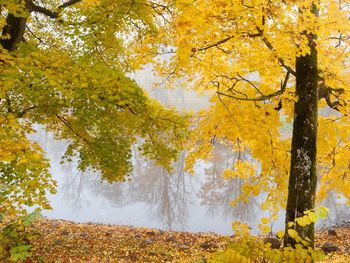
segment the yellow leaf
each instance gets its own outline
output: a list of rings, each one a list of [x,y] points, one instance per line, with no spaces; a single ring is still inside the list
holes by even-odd
[[[282,239],[284,237],[285,233],[282,229],[280,232],[279,230],[276,234],[279,239]]]
[[[262,225],[259,227],[260,229],[263,233],[267,233],[271,232],[271,227],[270,226]]]
[[[294,230],[292,229],[288,229],[287,231],[289,236],[294,239],[297,239],[299,237],[298,233]]]
[[[303,227],[310,224],[311,222],[308,217],[304,216],[305,217],[296,218],[296,222],[301,226]]]
[[[264,218],[261,218],[261,222],[264,224],[268,224],[270,221],[270,219],[266,217],[262,217]]]

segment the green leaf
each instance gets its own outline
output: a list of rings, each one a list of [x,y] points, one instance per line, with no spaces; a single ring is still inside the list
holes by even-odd
[[[27,257],[28,259],[30,248],[31,250],[31,245],[19,245],[21,246],[16,246],[11,248],[10,251],[10,257],[12,261],[24,261]]]
[[[23,253],[22,252],[30,250],[31,246],[32,245],[19,245],[21,246],[16,246],[11,248],[10,251],[11,254],[19,253]]]
[[[314,212],[310,212],[309,214],[308,212],[308,216],[312,222],[315,222],[313,223],[317,222],[318,218],[316,214]]]
[[[324,219],[328,216],[329,210],[328,208],[321,206],[316,208],[316,213],[317,217],[321,219]]]
[[[34,221],[40,217],[41,217],[41,214],[40,210],[35,210],[35,211],[31,213],[25,217],[24,216],[23,225],[26,227],[30,226]]]

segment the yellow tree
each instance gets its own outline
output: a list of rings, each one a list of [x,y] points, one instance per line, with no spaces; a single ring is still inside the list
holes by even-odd
[[[181,146],[180,142],[186,134],[186,118],[181,117],[174,111],[165,108],[155,101],[150,99],[137,84],[125,75],[132,70],[127,60],[132,53],[133,42],[141,40],[146,33],[154,31],[153,16],[158,10],[158,6],[146,0],[69,0],[65,1],[57,0],[0,0],[0,32],[0,169],[0,213],[11,214],[28,206],[38,205],[47,208],[49,205],[44,195],[48,191],[54,192],[55,183],[51,178],[48,170],[49,165],[40,146],[30,141],[27,136],[34,131],[33,124],[37,124],[55,134],[56,138],[66,140],[69,145],[64,157],[68,160],[74,158],[78,159],[80,169],[101,170],[102,178],[109,181],[122,180],[132,171],[131,146],[137,144],[139,150],[143,156],[148,157],[167,168]]]
[[[337,191],[349,200],[349,190],[348,171],[350,163],[349,123],[349,105],[350,93],[348,72],[349,62],[350,9],[348,1],[329,0],[325,1],[261,0],[240,0],[235,1],[213,0],[204,1],[188,0],[180,0],[168,4],[173,8],[167,17],[170,22],[163,25],[158,36],[163,46],[152,45],[156,36],[149,37],[140,47],[142,52],[152,54],[173,54],[169,60],[158,60],[158,70],[170,79],[182,78],[187,80],[187,87],[203,92],[212,90],[211,107],[202,114],[193,137],[192,152],[187,160],[190,165],[198,158],[209,158],[214,141],[218,140],[228,145],[235,151],[248,151],[252,157],[251,161],[236,160],[231,170],[225,171],[225,176],[240,177],[245,180],[241,199],[246,200],[247,196],[267,192],[267,198],[261,207],[273,210],[272,219],[276,218],[276,211],[286,207],[286,225],[315,207],[317,175],[321,183],[318,191],[320,201],[330,191]],[[314,224],[306,225],[302,223],[293,226],[301,238],[309,238],[311,246],[314,242]],[[295,244],[286,230],[285,245]],[[287,130],[293,122],[293,135]]]

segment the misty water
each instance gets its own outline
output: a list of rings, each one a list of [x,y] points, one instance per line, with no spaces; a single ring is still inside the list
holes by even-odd
[[[259,217],[268,216],[268,212],[263,212],[258,209],[258,199],[253,199],[248,203],[242,203],[235,207],[231,207],[230,203],[240,192],[241,181],[237,180],[226,181],[221,175],[222,171],[234,158],[228,149],[218,146],[212,163],[198,162],[195,168],[195,175],[191,175],[184,172],[184,159],[185,153],[181,153],[179,159],[174,165],[174,172],[170,175],[163,168],[155,166],[152,162],[142,159],[134,150],[134,174],[125,182],[119,182],[113,183],[101,182],[99,173],[90,171],[82,172],[77,169],[77,164],[73,162],[61,164],[61,157],[66,147],[66,143],[54,140],[52,135],[40,130],[35,137],[44,148],[51,161],[51,172],[58,183],[58,193],[49,197],[53,209],[42,212],[47,218],[64,219],[79,222],[95,222],[149,227],[162,229],[181,230],[195,232],[210,231],[225,234],[232,234],[231,225],[233,219],[248,223],[255,228]]]
[[[234,207],[230,204],[241,192],[242,180],[225,180],[221,175],[223,170],[230,167],[237,156],[224,146],[216,145],[213,157],[209,162],[200,161],[196,164],[194,176],[187,174],[184,170],[184,163],[185,153],[181,153],[178,160],[174,165],[174,170],[170,175],[163,168],[155,166],[151,161],[141,158],[135,149],[133,153],[134,173],[126,182],[116,182],[111,184],[101,181],[99,173],[88,171],[82,172],[77,169],[77,165],[74,161],[70,163],[61,163],[61,158],[68,143],[55,140],[51,134],[38,127],[38,132],[31,138],[40,143],[51,162],[51,173],[58,183],[58,193],[49,197],[53,210],[43,211],[43,215],[49,218],[70,220],[76,222],[92,222],[157,228],[167,230],[179,230],[195,232],[205,232],[209,231],[222,234],[232,234],[231,222],[237,220],[249,224],[255,234],[259,233],[257,226],[261,217],[269,217],[269,212],[260,210],[259,203],[264,200],[264,195],[252,198],[246,203],[241,203]],[[207,107],[208,103],[205,97],[197,97],[194,93],[186,92],[180,88],[170,91],[151,90],[152,79],[148,73],[134,76],[149,90],[151,95],[166,105],[172,105],[181,110],[186,109],[196,110]],[[325,203],[333,212],[328,223],[345,221],[349,214],[347,206],[336,204],[334,196]],[[272,225],[273,232],[282,229],[284,224],[283,211],[281,211],[279,220]]]
[[[213,232],[223,234],[232,234],[231,223],[236,220],[249,224],[254,234],[260,233],[257,227],[261,217],[269,217],[269,212],[260,209],[259,204],[264,199],[264,195],[252,198],[248,203],[240,203],[233,207],[230,202],[241,193],[242,180],[226,180],[221,175],[223,170],[231,165],[236,156],[226,147],[218,145],[215,149],[212,160],[206,163],[202,161],[198,162],[195,168],[195,175],[191,175],[184,172],[184,161],[185,153],[181,153],[179,159],[174,165],[174,173],[168,174],[163,168],[155,166],[152,162],[142,159],[134,150],[134,174],[125,182],[118,182],[112,183],[102,182],[98,173],[90,171],[82,172],[78,170],[75,162],[61,164],[61,157],[65,150],[67,143],[55,140],[52,135],[40,129],[34,138],[41,143],[51,161],[51,172],[58,183],[58,193],[49,197],[53,210],[43,211],[43,215],[49,218],[70,220],[76,222],[92,222],[157,228],[165,230],[181,230],[193,232]],[[347,205],[336,204],[335,195],[327,199],[326,206],[331,208],[331,218],[321,224],[346,221],[350,214]],[[283,211],[281,211],[279,220],[272,225],[273,232],[283,228]]]

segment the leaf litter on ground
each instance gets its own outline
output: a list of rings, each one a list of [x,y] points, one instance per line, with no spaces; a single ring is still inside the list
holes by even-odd
[[[204,262],[213,255],[215,251],[224,249],[230,242],[234,240],[234,236],[219,235],[214,233],[197,233],[170,231],[140,227],[113,225],[94,223],[75,223],[63,220],[41,219],[32,226],[42,234],[39,237],[32,241],[33,249],[31,258],[27,260],[27,263],[36,262],[55,263],[78,262],[97,262],[101,263],[152,262]],[[350,262],[350,223],[326,228],[319,230],[316,235],[316,246],[321,247],[327,242],[337,247],[337,252],[328,253],[325,262],[340,263]]]

